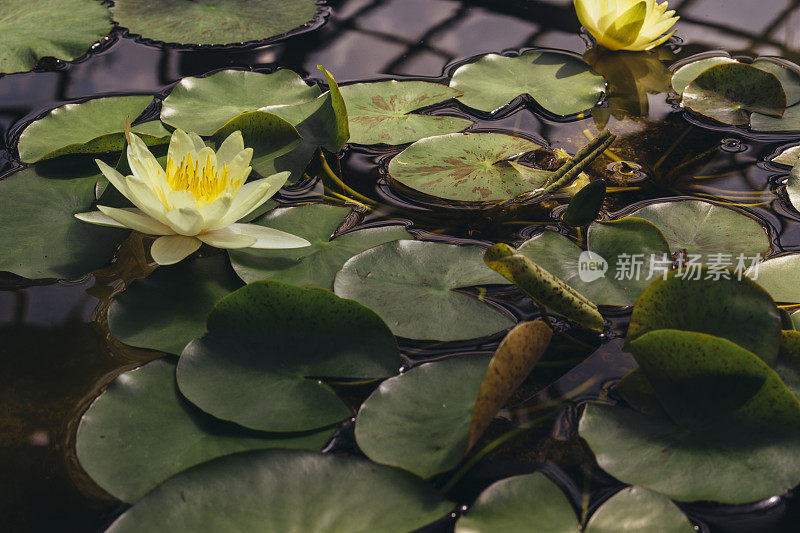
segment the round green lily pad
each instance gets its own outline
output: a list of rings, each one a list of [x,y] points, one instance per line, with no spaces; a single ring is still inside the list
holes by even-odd
[[[507,160],[539,148],[538,144],[523,138],[499,133],[453,133],[453,134],[431,137],[415,142],[391,160],[388,170],[391,177],[406,186],[429,195],[449,200],[473,202],[506,200],[542,187],[552,172],[511,164]]]
[[[585,529],[581,529],[573,506],[558,486],[541,473],[533,473],[504,479],[493,484],[483,491],[465,516],[459,519],[454,533],[526,533],[530,531],[545,533],[577,533],[582,530],[588,533],[640,533],[652,531],[662,533],[691,533],[695,529],[678,507],[667,498],[641,487],[628,487],[618,492],[602,504],[591,516]]]
[[[701,59],[684,65],[675,71],[672,76],[671,84],[674,91],[680,96],[686,87],[705,70],[715,65],[729,63],[736,63],[736,60],[728,56],[715,56]]]
[[[800,66],[782,59],[772,58],[759,58],[752,63],[752,66],[773,74],[780,81],[786,95],[787,102],[787,106],[791,106],[800,102]]]
[[[256,220],[255,224],[290,232],[311,242],[309,247],[281,250],[264,250],[248,249],[232,250],[228,252],[235,272],[247,283],[262,279],[272,280],[299,286],[318,287],[332,289],[335,276],[348,259],[372,247],[396,240],[413,238],[403,226],[385,226],[361,229],[332,237],[352,213],[350,208],[318,204],[276,209]]]
[[[281,69],[269,74],[238,70],[224,70],[205,77],[184,77],[172,90],[162,104],[161,118],[163,122],[177,128],[203,135],[211,135],[229,121],[244,112],[255,111],[265,106],[298,104],[314,99],[322,93],[317,86],[310,86],[296,73],[287,69]]]
[[[709,334],[727,339],[752,352],[771,365],[777,358],[781,325],[779,313],[772,299],[766,291],[745,276],[741,279],[706,279],[707,270],[702,270],[700,280],[679,277],[679,271],[671,271],[664,280],[659,278],[646,288],[637,301],[632,314],[628,332],[628,339],[634,339],[648,332],[661,329],[685,330]]]
[[[351,533],[406,533],[438,520],[453,509],[453,504],[443,500],[433,487],[411,474],[357,458],[295,450],[259,450],[225,457],[200,465],[171,478],[146,496],[114,522],[107,531],[117,533],[167,530],[178,533],[238,531],[296,533],[339,531]]]
[[[112,28],[108,8],[95,0],[4,0],[2,6],[3,12],[0,21],[0,73],[10,73],[27,71],[33,69],[40,58],[51,57],[68,61],[75,59],[87,53],[92,44],[108,34]]]
[[[781,151],[782,152],[770,160],[771,162],[792,167],[797,163],[800,156],[800,145],[794,145],[796,146],[791,146]]]
[[[126,143],[123,132],[125,127],[126,120],[134,121],[153,101],[152,95],[138,96],[104,97],[77,104],[68,104],[54,109],[42,118],[30,124],[21,134],[18,147],[21,161],[29,163],[68,154],[81,153],[90,154],[122,151]],[[141,135],[146,144],[152,144],[158,140],[171,135],[160,122],[154,121],[135,126],[132,131]]]
[[[456,289],[489,284],[508,284],[507,280],[487,267],[482,260],[484,248],[476,246],[462,246],[431,242],[402,240],[384,244],[363,252],[348,260],[335,278],[334,289],[338,296],[354,299],[373,309],[384,319],[395,334],[405,338],[449,341],[470,339],[492,334],[512,326],[515,322],[510,315],[473,296],[456,291]]]
[[[203,413],[179,396],[175,382],[175,362],[171,357],[153,361],[137,369],[121,374],[83,415],[77,433],[77,455],[83,469],[104,489],[121,500],[132,504],[166,479],[190,467],[224,455],[247,450],[266,448],[322,448],[332,435],[332,429],[306,434],[270,434],[250,431],[215,419]]]
[[[465,105],[482,111],[491,112],[507,104],[518,96],[527,94],[545,109],[556,115],[568,115],[582,112],[595,106],[605,90],[605,80],[580,59],[567,54],[555,52],[531,52],[513,57],[489,54],[472,63],[459,67],[454,73],[450,82],[450,86],[463,92],[459,99]]]
[[[0,180],[0,227],[4,228],[0,234],[0,269],[31,279],[48,278],[75,279],[105,265],[112,259],[119,244],[129,235],[129,231],[92,225],[76,219],[74,214],[91,210],[95,197],[95,186],[101,176],[95,162],[85,161],[76,166],[71,162],[61,162],[55,168],[42,163],[16,171]]]
[[[357,417],[355,435],[360,449],[374,462],[403,468],[424,478],[452,469],[459,463],[466,452],[475,402],[492,356],[471,355],[450,358],[417,366],[402,374],[386,380],[362,405]]]
[[[781,83],[775,75],[750,65],[741,63],[724,63],[709,67],[688,84],[683,92],[683,104],[694,112],[726,124],[741,125],[750,123],[750,113],[757,113],[781,118],[787,105],[787,98]]]
[[[787,108],[781,117],[770,116],[765,114],[753,113],[750,121],[751,129],[755,131],[766,132],[800,131],[800,103]]]
[[[111,10],[115,21],[133,33],[148,39],[171,43],[208,45],[229,44],[263,40],[282,35],[312,22],[319,11],[319,4],[314,0],[260,0],[256,2],[245,0],[116,0]]]
[[[657,226],[665,236],[673,252],[685,249],[688,255],[697,255],[700,263],[707,264],[712,262],[712,256],[716,254],[731,255],[723,259],[729,262],[726,266],[736,268],[738,254],[743,254],[747,260],[747,266],[756,255],[765,256],[770,252],[770,240],[764,227],[755,219],[730,208],[699,200],[679,200],[675,201],[652,203],[634,211],[630,215],[648,220]]]
[[[190,343],[183,351],[177,370],[177,381],[181,391],[191,402],[212,415],[254,429],[268,431],[303,431],[331,425],[351,416],[350,410],[320,378],[371,380],[395,375],[401,364],[397,344],[388,327],[374,312],[356,302],[343,299],[324,289],[304,289],[276,282],[260,281],[249,284],[223,298],[209,315],[206,334]]]
[[[769,293],[776,302],[791,303],[800,303],[800,254],[788,254],[766,260],[748,268],[746,274]]]
[[[152,349],[179,355],[190,341],[204,334],[206,319],[216,303],[223,297],[242,286],[241,282],[231,270],[224,253],[210,257],[181,262],[175,265],[157,268],[149,277],[135,281],[125,291],[114,297],[109,309],[108,318],[109,330],[114,337],[131,346]]]
[[[462,92],[441,84],[421,81],[390,81],[352,84],[341,88],[347,107],[351,135],[350,142],[367,145],[380,144],[398,145],[416,141],[425,137],[460,132],[471,126],[473,121],[457,117],[417,114],[412,112],[422,108],[458,97]]]

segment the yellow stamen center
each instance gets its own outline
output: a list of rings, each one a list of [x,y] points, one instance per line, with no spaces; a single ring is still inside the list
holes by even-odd
[[[166,175],[166,181],[173,190],[178,191],[185,190],[191,192],[200,205],[205,205],[211,203],[224,191],[231,186],[238,187],[241,180],[232,180],[229,173],[229,167],[224,162],[221,170],[217,170],[212,164],[209,155],[201,173],[198,162],[193,161],[191,154],[187,154],[178,166],[170,156],[167,162],[165,171]]]

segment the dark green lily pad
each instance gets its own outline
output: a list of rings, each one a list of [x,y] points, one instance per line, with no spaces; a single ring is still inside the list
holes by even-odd
[[[605,180],[600,179],[590,183],[578,191],[570,201],[566,210],[562,218],[563,222],[573,227],[580,227],[592,223],[598,216],[603,206],[607,189]]]
[[[78,458],[83,469],[103,488],[116,497],[129,503],[135,502],[160,483],[181,471],[214,458],[242,451],[265,448],[298,448],[321,449],[333,434],[332,430],[306,434],[269,434],[249,431],[231,424],[221,422],[203,413],[179,396],[175,382],[175,362],[171,357],[153,361],[139,368],[120,375],[84,414],[78,428],[76,445]]]
[[[292,233],[311,242],[309,247],[281,250],[261,250],[251,249],[229,250],[231,262],[237,274],[247,283],[261,279],[272,280],[299,286],[308,286],[332,289],[335,276],[348,259],[372,247],[396,240],[413,238],[403,226],[387,226],[368,228],[350,232],[331,238],[348,218],[351,212],[351,208],[317,204],[277,209],[261,217],[254,223]]]
[[[0,227],[4,228],[0,234],[0,269],[31,279],[44,278],[75,279],[105,265],[112,259],[117,248],[130,232],[88,224],[75,218],[74,214],[91,210],[95,197],[95,186],[101,176],[95,163],[86,161],[77,166],[74,162],[60,161],[56,169],[42,163],[16,171],[0,180]],[[55,178],[53,172],[60,177],[69,176],[70,180]]]
[[[296,73],[286,68],[269,74],[238,70],[224,70],[205,77],[184,77],[172,90],[163,103],[161,114],[162,121],[174,127],[204,135],[211,135],[229,121],[245,112],[254,111],[269,105],[292,105],[313,100],[323,92],[315,85],[310,86]]]
[[[414,143],[390,161],[388,171],[392,178],[413,189],[435,197],[459,201],[483,202],[505,200],[542,187],[552,172],[511,164],[505,160],[538,149],[540,145],[520,137],[496,133],[455,133],[447,135],[426,138]]]
[[[601,305],[633,305],[641,293],[655,277],[663,275],[661,271],[650,272],[650,257],[654,256],[660,260],[669,252],[669,247],[663,235],[652,223],[637,217],[627,217],[615,221],[607,222],[596,222],[589,226],[587,241],[588,252],[584,251],[568,238],[554,231],[547,231],[525,242],[517,251],[564,281],[594,303]],[[641,263],[640,275],[636,277],[632,258],[626,265],[625,254],[631,258],[636,253]],[[594,259],[598,268],[593,276],[588,270],[581,275],[581,264],[585,270]]]
[[[413,111],[460,96],[462,92],[441,84],[421,81],[412,81],[400,82],[393,80],[384,82],[361,83],[341,87],[341,91],[347,105],[351,135],[350,142],[368,145],[381,143],[395,145],[413,142],[426,137],[463,131],[474,123],[470,120],[448,116],[435,116],[412,113]]]
[[[748,278],[739,279],[684,279],[678,276],[678,271],[671,271],[666,278],[654,281],[640,296],[633,311],[628,331],[628,339],[634,339],[648,332],[661,329],[684,330],[708,334],[727,339],[752,352],[771,365],[777,357],[781,322],[777,308],[768,293]],[[708,270],[703,270],[700,277],[704,277]]]
[[[481,493],[466,515],[457,521],[455,533],[526,533],[532,531],[544,533],[629,533],[655,532],[664,533],[691,533],[695,529],[678,507],[665,497],[640,487],[628,487],[618,492],[602,504],[590,518],[585,529],[581,529],[573,506],[558,486],[541,473],[535,473],[506,478],[491,485]]]
[[[21,161],[29,163],[69,154],[92,154],[121,151],[125,147],[124,129],[126,120],[134,121],[153,101],[152,95],[138,96],[104,97],[77,104],[68,104],[54,109],[42,118],[30,124],[21,134],[18,147]],[[142,140],[149,145],[154,144],[170,134],[160,122],[154,121],[135,126],[132,131],[141,135]]]
[[[730,254],[730,268],[736,268],[738,254],[745,255],[749,263],[755,255],[766,256],[770,249],[770,240],[764,227],[753,218],[733,209],[700,200],[680,200],[676,201],[652,203],[634,211],[630,215],[648,220],[657,226],[665,236],[673,252],[677,252],[683,249],[690,255],[700,255],[699,261],[704,264],[712,263],[711,256],[715,254]]]
[[[751,117],[751,129],[755,131],[772,132],[795,131],[800,131],[800,103],[787,108],[781,117],[777,118],[763,114],[753,113]]]
[[[454,73],[449,86],[464,92],[458,99],[467,106],[487,112],[493,111],[507,104],[518,96],[527,94],[545,109],[557,115],[568,115],[578,113],[594,107],[600,99],[605,89],[605,81],[581,60],[570,55],[556,52],[531,52],[514,57],[507,57],[494,54],[489,54],[472,63],[459,67]]]
[[[356,302],[343,299],[324,289],[304,289],[271,281],[260,281],[248,285],[223,298],[209,315],[206,335],[191,342],[183,351],[177,370],[177,379],[181,392],[198,407],[215,416],[254,429],[268,431],[303,431],[331,425],[351,416],[351,411],[320,378],[371,380],[395,375],[401,363],[396,341],[385,323],[369,309]]]
[[[782,59],[765,57],[755,60],[751,65],[755,67],[775,75],[781,83],[787,98],[787,106],[791,106],[800,102],[800,66]]]
[[[40,58],[49,57],[70,61],[87,53],[92,44],[109,33],[112,27],[108,9],[95,0],[3,0],[3,16],[0,20],[0,73],[24,72],[33,69]]]
[[[750,113],[756,113],[776,117],[782,117],[787,104],[786,94],[778,78],[771,73],[748,64],[738,63],[722,63],[706,69],[686,86],[683,92],[683,104],[694,112],[726,124],[741,125],[750,123]]]
[[[515,321],[507,314],[473,296],[456,291],[456,289],[488,284],[508,284],[507,280],[487,267],[482,260],[484,248],[476,246],[463,246],[421,241],[402,240],[381,245],[361,253],[347,261],[335,278],[334,289],[337,295],[356,300],[376,311],[387,323],[396,335],[407,338],[449,341],[471,339],[495,333],[514,325]]]
[[[296,533],[335,531],[354,533],[403,533],[420,528],[446,515],[453,507],[429,485],[411,474],[357,458],[295,450],[261,450],[232,455],[199,465],[172,478],[146,496],[114,522],[107,532],[116,533],[168,530],[177,533],[238,531]]]
[[[692,62],[685,65],[676,70],[672,76],[671,84],[674,91],[680,96],[686,87],[705,70],[713,66],[720,64],[733,63],[737,63],[736,60],[728,56],[717,56],[713,57],[709,57]]]
[[[468,440],[475,403],[491,357],[469,355],[419,365],[400,375],[386,380],[362,405],[357,418],[355,434],[360,449],[374,462],[403,468],[424,478],[455,468],[467,451]]]
[[[207,316],[219,300],[242,285],[230,268],[223,253],[210,257],[181,262],[172,266],[160,267],[147,278],[135,281],[126,290],[115,297],[110,305],[108,317],[109,330],[114,337],[129,345],[176,354],[180,354],[189,342],[204,333]]]
[[[116,0],[111,8],[114,19],[119,25],[145,38],[170,43],[210,45],[229,44],[263,40],[281,35],[312,22],[319,11],[319,4],[314,0],[293,0],[289,2],[281,0],[261,0],[254,2],[247,0],[171,0],[167,2],[160,0]]]
[[[734,504],[747,503],[782,494],[800,483],[800,403],[775,372],[755,355],[725,339],[697,333],[673,330],[660,330],[647,333],[631,344],[650,380],[657,375],[660,401],[678,421],[642,414],[632,409],[595,403],[587,405],[579,426],[579,433],[589,444],[601,468],[623,482],[640,485],[680,501],[708,500]],[[715,392],[703,387],[713,383]]]
[[[776,302],[793,303],[800,303],[800,254],[788,254],[769,259],[748,268],[746,275],[752,279],[769,293]]]

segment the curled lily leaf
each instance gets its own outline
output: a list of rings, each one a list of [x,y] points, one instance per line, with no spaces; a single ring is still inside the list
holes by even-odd
[[[665,42],[674,34],[674,30],[665,35],[678,19],[674,10],[667,10],[668,2],[658,3],[654,0],[620,0],[611,2],[604,0],[574,0],[575,9],[580,22],[595,38],[598,44],[611,50],[621,50],[638,51],[649,50]]]
[[[133,204],[135,208],[98,207],[99,211],[75,214],[80,220],[104,226],[123,227],[158,236],[151,249],[152,258],[160,265],[177,263],[194,252],[204,243],[220,248],[295,248],[309,246],[309,242],[292,234],[256,225],[236,223],[269,199],[287,180],[289,171],[244,184],[251,171],[252,148],[245,148],[241,131],[232,132],[220,145],[216,152],[207,146],[198,135],[177,129],[172,133],[166,168],[162,167],[140,138],[128,131],[128,162],[133,174],[126,177],[98,159],[97,164],[110,183]]]

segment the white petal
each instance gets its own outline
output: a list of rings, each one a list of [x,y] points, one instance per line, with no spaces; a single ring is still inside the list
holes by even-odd
[[[78,219],[96,225],[120,228],[128,228],[125,225],[120,223],[99,211],[79,213],[73,215]]]
[[[194,236],[201,232],[204,227],[203,218],[198,209],[190,208],[175,209],[166,213],[167,222],[174,232],[186,236]]]
[[[98,158],[94,160],[103,174],[116,189],[127,198],[130,199],[130,193],[125,183],[125,177],[115,169],[111,167]]]
[[[176,128],[171,137],[168,152],[168,157],[171,158],[176,166],[180,166],[183,159],[186,155],[195,153],[195,146],[191,138],[182,130]]]
[[[257,241],[250,247],[257,248],[302,248],[310,245],[310,242],[305,239],[295,235],[275,229],[253,224],[247,224],[235,223],[224,229],[257,238]]]
[[[220,146],[217,152],[217,160],[220,167],[225,163],[226,163],[230,166],[231,161],[241,152],[245,149],[241,131],[237,130],[228,136]]]
[[[241,179],[243,184],[247,178],[251,170],[250,166],[249,166],[252,159],[253,152],[253,148],[246,148],[238,153],[228,164],[229,173],[231,180]]]
[[[233,201],[233,190],[229,190],[224,192],[211,203],[201,208],[200,211],[203,218],[205,227],[211,227],[221,221],[227,212],[228,212]]]
[[[207,147],[205,143],[199,135],[193,132],[188,132],[187,134],[192,142],[193,146],[193,153],[199,152],[202,148]]]
[[[258,239],[253,236],[243,234],[227,228],[213,231],[196,236],[205,243],[218,248],[229,249],[236,249],[249,247],[256,243]]]
[[[127,176],[125,182],[127,187],[130,192],[129,198],[134,205],[151,217],[163,223],[166,223],[165,214],[167,210],[165,205],[159,197],[156,191],[154,191],[149,181],[145,181],[134,176]]]
[[[209,229],[218,229],[236,222],[250,213],[270,198],[281,188],[288,178],[290,174],[289,172],[282,172],[271,176],[248,183],[243,186],[234,200],[230,209],[221,222],[213,227],[208,225]]]
[[[155,157],[149,150],[143,141],[132,132],[129,136],[129,143],[127,153],[128,162],[133,174],[141,179],[147,180],[151,180],[152,174],[164,173]]]
[[[209,165],[213,168],[217,168],[217,158],[216,154],[213,149],[209,147],[205,147],[197,153],[197,157],[196,162],[198,166],[198,173],[202,176],[206,166]]]
[[[151,248],[151,254],[155,262],[161,265],[168,265],[176,263],[193,253],[202,245],[201,241],[194,237],[190,237],[179,235],[160,236],[154,243]]]
[[[175,233],[171,228],[140,211],[141,210],[128,208],[123,209],[97,205],[98,209],[104,214],[126,227],[144,233],[154,235],[171,235]]]
[[[170,210],[174,209],[189,208],[199,210],[199,206],[197,200],[191,192],[186,190],[173,190],[170,188],[166,193],[166,200]]]

